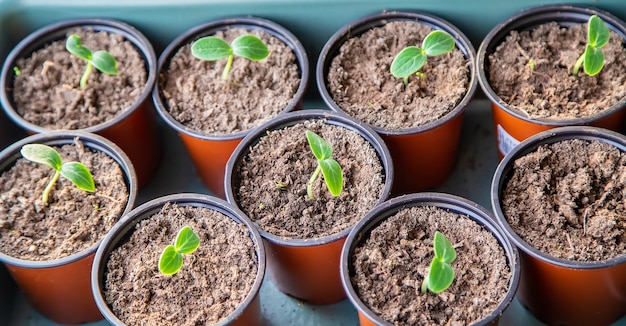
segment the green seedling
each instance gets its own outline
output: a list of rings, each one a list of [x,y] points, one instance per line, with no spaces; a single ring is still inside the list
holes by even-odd
[[[343,186],[343,175],[341,167],[338,162],[331,158],[332,154],[332,148],[325,140],[315,133],[307,129],[306,135],[310,148],[318,162],[318,165],[307,184],[307,192],[310,199],[314,199],[313,192],[313,183],[318,178],[320,171],[322,172],[326,185],[333,196],[338,196],[341,194]]]
[[[93,67],[104,73],[111,75],[118,75],[117,61],[111,54],[103,50],[93,52],[88,48],[82,45],[82,41],[79,35],[73,34],[66,39],[66,48],[68,52],[82,59],[87,61],[87,66],[80,80],[80,87],[84,88],[91,73]]]
[[[191,47],[191,52],[193,56],[201,60],[214,61],[224,58],[228,58],[228,60],[222,74],[222,79],[227,80],[232,64],[234,56],[242,57],[254,61],[259,61],[265,59],[269,54],[269,50],[264,42],[256,36],[247,34],[240,36],[234,39],[230,45],[225,41],[218,37],[214,36],[203,37],[194,42]]]
[[[165,275],[172,275],[178,272],[181,268],[183,264],[183,254],[191,254],[199,247],[200,239],[189,226],[184,226],[178,233],[175,240],[175,245],[168,245],[161,254],[158,267],[160,272]]]
[[[95,188],[94,181],[91,173],[86,166],[79,162],[62,162],[62,158],[56,150],[49,146],[41,144],[27,144],[22,147],[20,152],[23,157],[30,161],[46,165],[55,170],[55,173],[50,181],[44,190],[42,197],[42,202],[47,205],[49,195],[60,175],[72,182],[77,187],[82,190],[89,192],[94,192]]]
[[[426,62],[428,57],[441,55],[451,51],[455,45],[454,38],[449,34],[443,31],[436,30],[428,34],[422,43],[422,47],[412,46],[406,47],[397,54],[390,67],[390,71],[394,77],[403,79],[405,85],[407,85],[409,76],[415,74],[423,77],[423,73],[419,72]]]
[[[447,289],[452,283],[454,279],[454,272],[450,264],[456,259],[457,255],[455,250],[451,243],[443,234],[436,230],[434,237],[434,256],[427,274],[421,286],[421,292],[425,293],[429,290],[434,293],[439,293]]]
[[[586,45],[584,53],[577,59],[572,71],[572,75],[577,75],[582,65],[585,73],[590,76],[593,76],[599,73],[603,68],[605,61],[605,56],[601,48],[605,46],[609,41],[610,37],[610,33],[609,29],[603,20],[599,17],[593,14],[588,21],[588,28],[587,32],[588,42]]]

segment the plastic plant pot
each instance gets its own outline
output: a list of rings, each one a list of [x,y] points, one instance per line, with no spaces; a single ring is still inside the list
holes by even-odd
[[[159,212],[166,203],[176,204],[180,207],[187,206],[207,208],[221,213],[236,222],[245,225],[254,244],[257,257],[257,272],[252,288],[246,297],[232,313],[217,323],[217,325],[262,325],[263,319],[261,309],[259,292],[264,278],[265,270],[265,252],[262,239],[254,224],[237,208],[223,200],[203,194],[181,193],[156,198],[135,208],[116,224],[103,241],[95,256],[91,277],[91,288],[98,307],[106,319],[114,325],[125,325],[112,311],[104,297],[103,290],[105,286],[107,263],[113,250],[129,239],[130,235],[135,231],[136,224]]]
[[[341,278],[342,284],[348,295],[349,299],[357,309],[361,326],[392,325],[368,308],[359,297],[351,281],[351,276],[354,275],[353,258],[354,250],[369,237],[372,230],[399,211],[413,207],[432,206],[468,217],[494,236],[504,252],[511,274],[508,291],[503,299],[493,311],[485,318],[471,325],[497,325],[500,317],[511,303],[516,293],[519,284],[520,276],[519,255],[518,251],[511,243],[500,227],[493,220],[492,214],[479,205],[466,199],[453,195],[430,192],[425,192],[417,194],[411,194],[391,199],[377,206],[366,215],[352,230],[348,236],[341,254]]]
[[[518,294],[519,301],[530,310],[533,315],[543,322],[552,325],[607,325],[617,320],[626,313],[626,271],[626,255],[603,261],[591,262],[573,261],[554,257],[536,249],[514,232],[503,213],[501,193],[512,173],[514,161],[543,145],[571,139],[594,140],[605,142],[617,147],[621,152],[626,151],[626,139],[623,135],[601,128],[586,126],[571,126],[557,128],[539,133],[525,140],[506,155],[497,168],[494,175],[491,190],[491,201],[496,220],[514,245],[520,249],[521,278]]]
[[[96,305],[90,289],[90,281],[91,267],[95,253],[101,241],[99,241],[86,249],[60,259],[45,261],[31,261],[12,257],[0,252],[0,258],[17,284],[33,307],[43,315],[56,323],[67,324],[76,324],[97,321],[103,318]],[[73,143],[75,137],[79,137],[85,148],[106,153],[119,164],[124,174],[129,194],[128,201],[125,209],[121,216],[131,211],[135,203],[138,189],[137,180],[133,166],[129,159],[121,149],[109,140],[97,135],[80,131],[49,131],[29,136],[13,144],[0,153],[0,171],[5,171],[14,165],[15,161],[21,158],[20,150],[23,145],[33,143],[39,143],[51,146],[59,146]]]
[[[436,120],[417,127],[402,129],[391,129],[371,126],[383,139],[388,147],[395,165],[394,195],[416,192],[436,187],[445,181],[455,166],[458,146],[462,123],[462,114],[472,98],[477,88],[474,65],[475,55],[474,47],[466,36],[457,28],[450,23],[438,17],[418,12],[406,12],[390,11],[367,16],[342,27],[326,42],[317,61],[316,70],[317,87],[324,102],[334,111],[346,113],[333,99],[328,88],[328,74],[330,65],[333,59],[339,52],[340,47],[349,39],[362,34],[373,28],[379,27],[393,21],[414,21],[428,26],[436,30],[442,30],[452,35],[455,39],[456,46],[468,60],[469,71],[468,76],[467,92],[457,105],[444,116]]]
[[[211,193],[221,198],[225,198],[224,189],[224,178],[226,163],[240,141],[248,134],[249,130],[221,135],[214,135],[190,129],[172,117],[168,110],[166,102],[162,93],[162,85],[158,82],[153,93],[153,98],[158,112],[164,121],[178,133],[189,153],[201,179]],[[214,21],[192,28],[178,37],[169,44],[159,57],[159,71],[161,76],[165,76],[171,60],[181,47],[205,36],[213,35],[217,32],[233,28],[243,28],[251,30],[261,30],[282,41],[294,52],[300,73],[300,83],[292,99],[280,114],[301,108],[307,84],[309,73],[308,57],[300,41],[287,29],[269,20],[251,16],[246,17],[234,17]]]
[[[284,293],[314,304],[328,304],[335,303],[345,298],[345,293],[342,288],[339,272],[339,261],[342,248],[351,226],[339,232],[326,236],[313,239],[286,239],[260,229],[267,251],[268,271],[277,288]],[[227,164],[225,181],[226,197],[228,201],[240,205],[234,191],[240,177],[238,171],[242,161],[250,151],[250,147],[257,143],[268,131],[282,129],[309,120],[325,120],[327,124],[343,127],[357,133],[372,145],[379,158],[384,170],[385,183],[379,200],[377,204],[383,202],[390,194],[393,178],[393,168],[390,156],[386,146],[382,140],[374,131],[351,118],[328,110],[303,110],[276,117],[250,132],[237,147]]]
[[[101,135],[117,144],[130,158],[135,167],[140,185],[146,184],[158,169],[161,153],[159,145],[154,107],[150,96],[156,80],[156,55],[151,44],[145,36],[133,27],[120,21],[104,19],[76,19],[64,21],[43,27],[29,35],[16,45],[9,54],[3,65],[0,80],[0,102],[11,119],[22,128],[30,133],[40,133],[50,130],[34,124],[26,120],[18,114],[13,98],[14,68],[19,59],[29,57],[33,52],[45,47],[52,42],[67,39],[67,32],[80,28],[89,28],[95,31],[103,31],[123,35],[125,39],[132,43],[143,57],[147,74],[146,84],[137,101],[114,118],[110,120],[81,130]]]
[[[531,119],[518,110],[514,109],[497,95],[489,81],[489,72],[490,68],[488,58],[512,31],[520,31],[532,29],[538,25],[549,22],[556,22],[563,26],[586,23],[591,15],[597,15],[605,21],[610,30],[626,39],[626,25],[623,21],[609,13],[598,9],[572,6],[568,5],[546,5],[525,10],[496,25],[483,40],[477,52],[477,58],[478,80],[482,89],[491,103],[498,151],[500,158],[507,154],[512,148],[530,136],[552,128],[575,125],[589,125],[619,131],[623,126],[625,113],[623,109],[626,103],[626,97],[620,100],[610,107],[598,114],[593,116],[561,120],[541,118]]]

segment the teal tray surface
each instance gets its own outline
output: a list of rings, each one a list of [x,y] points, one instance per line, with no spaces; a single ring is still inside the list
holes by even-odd
[[[339,28],[363,16],[384,10],[405,9],[419,10],[439,16],[453,23],[466,34],[477,50],[483,37],[498,23],[522,9],[560,1],[466,0],[396,0],[390,1],[368,0],[275,0],[259,1],[161,0],[105,1],[65,0],[61,1],[33,0],[0,0],[0,59],[4,57],[17,42],[37,28],[69,18],[90,17],[115,18],[133,25],[147,36],[153,44],[158,56],[165,46],[177,36],[193,26],[218,18],[232,16],[251,15],[271,19],[292,31],[300,40],[307,51],[312,70],[325,41]],[[479,91],[465,113],[457,164],[453,173],[444,184],[434,190],[462,196],[490,209],[489,192],[492,176],[498,163],[495,139],[489,103]],[[322,306],[310,305],[281,293],[267,276],[260,292],[262,309],[266,325],[359,325],[356,310],[347,299],[337,304]],[[181,140],[166,125],[160,124],[164,154],[157,176],[141,190],[138,204],[166,194],[185,192],[209,193],[199,179]],[[5,268],[0,269],[0,304],[0,325],[56,325],[36,312],[7,276]],[[500,325],[541,325],[516,299],[500,320]],[[626,16],[625,0],[570,1],[569,3],[591,6],[606,10],[624,20]],[[325,108],[317,93],[315,81],[310,79],[304,108]],[[626,316],[613,325],[626,325]],[[110,325],[105,320],[88,325]]]

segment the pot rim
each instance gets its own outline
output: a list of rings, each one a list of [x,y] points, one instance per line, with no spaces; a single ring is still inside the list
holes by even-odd
[[[469,71],[469,80],[466,93],[459,103],[449,112],[434,121],[415,127],[397,129],[391,128],[385,128],[369,125],[375,131],[386,136],[401,136],[425,132],[437,128],[460,115],[465,109],[474,96],[477,89],[478,81],[476,77],[476,72],[475,62],[476,52],[473,45],[464,33],[453,24],[437,16],[422,11],[412,10],[386,10],[363,17],[345,25],[334,33],[321,50],[316,66],[316,81],[318,90],[325,104],[334,111],[349,115],[335,103],[327,88],[327,67],[338,52],[340,47],[348,39],[359,35],[374,27],[380,27],[391,21],[413,21],[417,23],[426,25],[434,29],[446,31],[455,38],[455,45],[464,55],[467,60]]]
[[[499,23],[487,34],[479,46],[476,58],[477,78],[483,92],[490,101],[509,114],[524,121],[547,126],[557,127],[578,124],[586,125],[611,115],[626,106],[626,97],[596,115],[585,117],[565,119],[530,118],[512,108],[498,96],[490,84],[487,75],[488,57],[509,33],[513,30],[527,30],[535,27],[539,24],[554,21],[567,24],[586,23],[589,17],[595,14],[605,21],[610,30],[620,35],[626,44],[626,23],[617,17],[606,11],[594,7],[586,6],[551,4],[527,8]]]
[[[390,152],[381,137],[369,127],[346,115],[339,114],[330,110],[308,109],[306,110],[289,112],[273,119],[254,129],[239,143],[227,163],[225,178],[225,193],[227,201],[239,207],[235,194],[234,188],[236,175],[235,170],[249,150],[268,131],[288,127],[307,120],[324,120],[329,124],[346,128],[358,134],[371,144],[378,156],[383,167],[385,176],[385,184],[381,195],[375,206],[385,201],[390,195],[393,182],[393,166]],[[262,237],[278,245],[294,247],[304,247],[324,245],[343,239],[348,235],[353,226],[333,234],[313,239],[286,239],[270,233],[257,226]]]
[[[292,99],[279,115],[294,110],[305,95],[310,71],[308,57],[303,46],[297,37],[287,29],[273,21],[264,18],[253,16],[234,16],[215,20],[193,27],[177,37],[163,50],[158,60],[158,69],[159,75],[168,67],[172,56],[183,46],[203,36],[212,35],[217,31],[225,30],[231,27],[239,27],[263,31],[280,40],[291,49],[296,57],[301,79],[297,90]],[[176,131],[198,139],[214,141],[228,141],[242,138],[249,133],[251,129],[220,135],[206,133],[190,129],[172,117],[167,108],[165,103],[161,97],[161,85],[157,81],[152,92],[152,98],[158,113],[167,124]]]
[[[481,206],[467,199],[455,195],[436,192],[420,192],[396,197],[387,201],[371,210],[367,215],[358,222],[348,236],[341,253],[340,267],[341,281],[349,299],[357,309],[371,321],[378,325],[391,325],[367,307],[360,299],[350,281],[351,258],[355,247],[368,237],[372,229],[376,227],[389,217],[393,216],[399,211],[406,208],[424,206],[434,206],[438,208],[449,210],[461,215],[467,216],[492,234],[496,238],[506,257],[508,266],[511,271],[511,277],[506,295],[491,314],[473,325],[487,325],[500,316],[512,301],[516,294],[521,275],[519,252],[516,247],[512,244],[500,226],[494,221],[491,213]]]
[[[123,121],[140,108],[143,103],[148,100],[156,81],[157,71],[157,61],[155,52],[151,43],[138,29],[131,25],[116,19],[100,18],[79,18],[70,19],[44,26],[36,30],[24,38],[11,50],[3,64],[0,77],[0,101],[7,115],[19,126],[30,131],[38,133],[54,130],[39,126],[28,121],[18,114],[13,104],[12,96],[7,95],[7,89],[13,88],[8,82],[8,78],[12,79],[13,69],[17,60],[28,57],[35,51],[44,47],[52,41],[62,40],[56,36],[73,29],[80,28],[92,28],[97,31],[103,31],[124,36],[125,40],[133,44],[144,60],[147,74],[146,84],[137,101],[113,118],[99,124],[79,129],[71,129],[94,133],[99,133]]]
[[[112,251],[133,232],[136,224],[141,221],[149,218],[160,210],[165,203],[174,203],[184,206],[190,206],[207,208],[221,213],[238,223],[245,225],[255,246],[257,257],[257,273],[252,288],[245,298],[232,313],[216,325],[226,325],[239,318],[258,295],[264,278],[266,254],[261,236],[252,221],[248,219],[246,215],[235,206],[219,198],[204,194],[192,193],[178,193],[155,198],[137,207],[123,217],[112,229],[102,241],[101,245],[96,252],[91,272],[91,285],[93,296],[100,311],[107,320],[116,325],[124,325],[111,310],[102,294],[103,283],[102,279],[105,273],[106,263]]]
[[[128,188],[129,197],[125,208],[119,217],[121,218],[133,208],[137,199],[138,185],[137,177],[133,166],[130,160],[124,152],[116,145],[107,139],[99,135],[77,130],[60,130],[58,131],[49,131],[31,135],[16,142],[0,152],[0,174],[7,168],[13,165],[15,161],[21,157],[20,150],[23,145],[34,143],[42,143],[50,145],[61,145],[73,143],[74,137],[79,137],[84,146],[94,150],[103,152],[116,161],[124,173],[126,184]],[[102,240],[102,238],[88,248],[68,256],[57,259],[44,261],[35,261],[16,258],[0,252],[0,261],[7,264],[24,268],[38,269],[58,267],[75,262],[95,253]]]
[[[598,127],[586,126],[568,126],[556,128],[541,132],[526,139],[507,154],[498,165],[493,177],[491,187],[491,203],[495,219],[514,245],[527,254],[532,257],[550,264],[570,269],[588,270],[606,268],[626,262],[626,253],[622,255],[608,260],[587,262],[569,260],[551,256],[535,248],[523,239],[510,227],[502,210],[500,192],[513,169],[513,165],[516,159],[536,150],[537,146],[573,139],[581,139],[590,141],[595,140],[601,141],[617,147],[621,152],[626,152],[626,137],[616,132]]]

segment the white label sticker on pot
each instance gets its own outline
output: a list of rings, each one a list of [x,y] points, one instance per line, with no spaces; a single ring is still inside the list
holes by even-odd
[[[497,131],[498,147],[501,153],[504,155],[508,154],[512,149],[520,143],[520,141],[514,138],[509,134],[506,131],[502,126],[498,124],[497,127]]]

